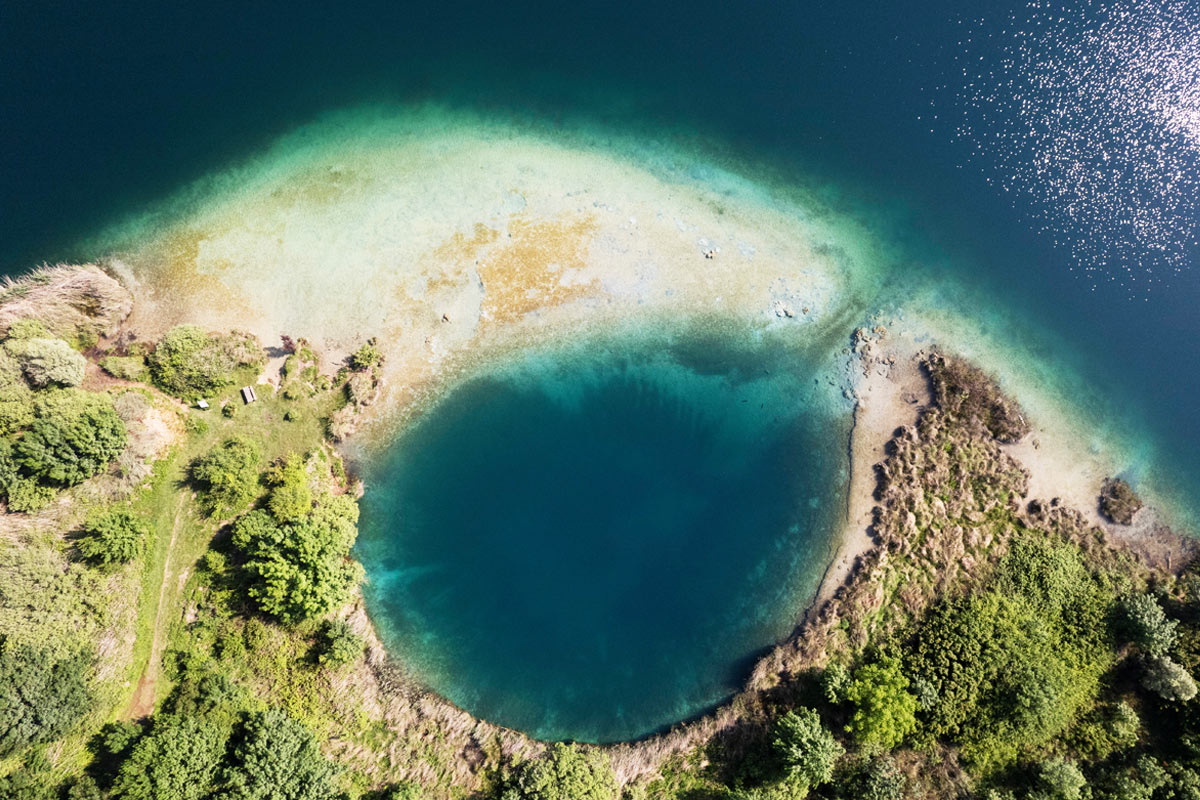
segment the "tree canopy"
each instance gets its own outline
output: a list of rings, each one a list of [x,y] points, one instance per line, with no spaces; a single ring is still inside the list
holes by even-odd
[[[81,554],[90,561],[102,565],[111,565],[127,563],[140,555],[145,546],[145,541],[148,530],[146,523],[125,507],[92,515],[83,525],[83,534],[78,544]]]
[[[307,516],[312,509],[313,494],[309,486],[309,478],[303,458],[296,454],[291,454],[275,461],[267,471],[266,480],[271,489],[268,499],[267,507],[276,520],[282,523],[296,522]]]
[[[860,742],[880,745],[889,748],[896,746],[915,728],[916,698],[907,691],[909,682],[902,672],[898,659],[889,658],[859,667],[846,690],[846,699],[855,707],[847,727]]]
[[[233,800],[331,800],[339,795],[334,783],[338,769],[321,754],[316,738],[309,729],[283,712],[274,709],[249,715],[244,727],[243,738],[234,749],[233,757],[234,767],[228,771],[228,788],[223,796]]]
[[[191,467],[191,477],[199,485],[201,503],[210,515],[224,517],[242,510],[254,499],[258,492],[259,470],[262,454],[260,446],[252,440],[242,437],[235,437],[224,441],[208,454],[195,460]]]
[[[62,487],[72,486],[95,475],[125,448],[127,441],[126,430],[107,396],[68,389],[40,393],[34,404],[35,418],[29,428],[15,443],[13,451],[22,473],[42,483]]]
[[[80,649],[61,656],[35,646],[0,638],[0,757],[4,757],[28,745],[55,740],[71,730],[92,707],[93,699],[87,681],[92,658]]]
[[[585,751],[574,745],[555,743],[550,745],[543,757],[523,763],[517,768],[502,795],[502,800],[603,800],[614,800],[617,796],[617,787],[607,756],[598,751]]]
[[[843,748],[823,726],[816,711],[807,707],[787,712],[775,722],[773,749],[789,776],[801,782],[807,787],[815,787],[829,781],[833,774],[834,765],[844,752]]]
[[[267,512],[257,509],[240,518],[234,527],[233,542],[247,557],[246,569],[254,577],[249,592],[263,611],[289,623],[320,617],[343,603],[361,576],[362,567],[348,557],[357,535],[358,509],[354,499],[344,496],[327,496],[304,518],[296,522],[281,524]]]
[[[87,361],[64,340],[52,338],[31,338],[27,339],[8,339],[3,347],[20,363],[25,378],[35,387],[43,387],[52,385],[65,386],[75,386],[82,382]]]
[[[119,769],[110,794],[114,800],[202,800],[210,795],[225,757],[226,746],[232,731],[228,726],[216,723],[207,718],[181,714],[161,714],[155,717],[150,731],[137,742]]]

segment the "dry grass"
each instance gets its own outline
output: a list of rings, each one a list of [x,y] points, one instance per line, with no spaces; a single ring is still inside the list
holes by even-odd
[[[100,267],[94,264],[73,266],[61,265],[45,266],[29,274],[16,278],[4,278],[0,288],[0,334],[6,333],[12,323],[21,319],[38,319],[55,335],[70,341],[77,341],[82,337],[93,338],[108,335],[132,312],[133,300],[129,291]]]

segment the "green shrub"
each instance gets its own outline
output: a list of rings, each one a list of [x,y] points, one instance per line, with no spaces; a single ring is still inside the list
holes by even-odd
[[[52,385],[67,386],[75,386],[82,382],[85,373],[86,361],[82,355],[74,350],[64,340],[48,338],[33,338],[27,339],[8,340],[3,347],[20,363],[25,377],[32,386],[43,387]]]
[[[426,796],[425,792],[418,784],[407,782],[402,782],[391,787],[383,796],[383,800],[425,800]]]
[[[223,416],[228,419],[232,419],[236,417],[240,410],[235,401],[229,401],[223,405],[221,411]]]
[[[857,670],[846,692],[846,698],[855,708],[846,728],[862,743],[879,745],[887,749],[898,745],[915,727],[916,698],[906,690],[910,683],[901,671],[900,661],[894,659],[885,659],[878,662],[867,664]]]
[[[14,390],[27,388],[20,362],[9,354],[6,348],[0,346],[0,396]]]
[[[517,767],[501,796],[502,800],[613,800],[618,796],[616,783],[606,755],[598,751],[585,751],[574,745],[555,743],[550,745],[542,758],[525,762]]]
[[[319,636],[317,659],[320,664],[334,668],[345,666],[354,663],[363,655],[364,641],[344,619],[326,621]]]
[[[199,487],[202,506],[211,515],[223,518],[244,509],[258,495],[259,467],[262,456],[258,443],[245,438],[237,437],[226,440],[207,455],[196,459],[191,466],[191,477]]]
[[[1105,631],[1112,598],[1083,563],[1076,548],[1052,543],[1033,534],[1017,535],[997,570],[995,583],[980,594],[933,607],[922,622],[906,658],[906,667],[914,686],[922,688],[922,737],[948,739],[961,745],[963,758],[984,771],[1010,764],[1023,748],[1035,747],[1065,732],[1095,703],[1103,674],[1116,660]]]
[[[900,800],[904,795],[906,784],[905,777],[897,768],[892,760],[886,757],[875,757],[867,760],[845,775],[837,787],[837,796],[842,800]]]
[[[1060,759],[1051,759],[1040,764],[1034,791],[1030,795],[1030,800],[1082,800],[1087,783],[1082,773],[1074,763]]]
[[[1098,761],[1108,758],[1112,754],[1129,748],[1137,743],[1141,726],[1140,720],[1135,711],[1125,702],[1101,706],[1089,713],[1071,733],[1070,744],[1083,758]]]
[[[800,708],[794,711],[790,711],[777,720],[774,729],[773,749],[789,777],[807,787],[815,787],[828,782],[832,777],[834,766],[845,750],[822,725],[817,712],[808,708]]]
[[[32,423],[34,416],[34,408],[31,396],[18,398],[10,395],[0,399],[0,436],[22,430]]]
[[[100,361],[99,366],[107,373],[115,378],[132,381],[145,381],[148,376],[145,357],[139,356],[109,356]]]
[[[1178,622],[1167,617],[1161,606],[1155,598],[1146,594],[1134,594],[1123,599],[1120,605],[1122,629],[1132,643],[1147,655],[1165,655],[1174,644],[1177,634]]]
[[[81,554],[91,562],[107,566],[127,563],[138,557],[144,549],[148,526],[128,509],[123,508],[92,515],[83,525],[84,536],[79,540],[78,546]]]
[[[228,772],[228,787],[221,796],[232,800],[333,800],[342,796],[334,785],[338,769],[322,755],[315,737],[306,727],[283,712],[273,709],[250,715],[245,724],[242,739],[233,752],[233,766]]]
[[[295,522],[307,516],[312,509],[313,495],[309,485],[309,478],[304,461],[298,454],[290,454],[275,461],[267,470],[266,481],[271,488],[267,504],[268,508],[277,521],[282,523]]]
[[[235,371],[240,367],[261,364],[262,352],[254,338],[246,334],[210,335],[196,325],[180,325],[168,331],[147,360],[151,377],[155,384],[168,393],[186,399],[206,397],[233,383]]]
[[[227,725],[204,718],[179,714],[160,714],[155,716],[150,731],[137,742],[119,769],[110,794],[113,800],[200,800],[209,797],[225,757],[226,746],[232,732]]]
[[[382,354],[379,350],[376,343],[376,339],[371,338],[351,355],[348,360],[349,365],[353,371],[363,371],[368,370],[382,362]]]
[[[184,419],[185,428],[189,433],[197,436],[201,436],[207,432],[209,428],[207,421],[201,417],[193,413],[189,413]]]
[[[75,779],[69,785],[66,792],[65,800],[104,800],[104,794],[97,782],[91,775],[85,774]]]
[[[344,603],[353,587],[361,577],[362,567],[348,557],[357,535],[358,508],[353,498],[344,495],[324,498],[305,518],[293,523],[279,524],[269,513],[259,510],[253,511],[239,519],[234,528],[232,543],[247,555],[246,569],[252,577],[249,593],[263,611],[289,623],[318,618]]]
[[[56,494],[54,489],[27,478],[17,478],[10,483],[7,488],[7,506],[10,511],[27,513],[36,512],[50,505]]]
[[[12,323],[9,328],[6,337],[9,340],[21,340],[39,338],[49,338],[50,334],[45,325],[40,321],[33,319],[21,319]]]
[[[65,487],[77,484],[96,474],[124,450],[127,440],[125,427],[113,408],[110,397],[73,390],[57,390],[40,394],[35,401],[35,419],[23,436],[16,442],[14,453],[23,473],[45,484]]]
[[[1149,656],[1144,661],[1142,680],[1143,686],[1163,699],[1172,702],[1187,702],[1197,695],[1197,684],[1185,668],[1166,656]]]
[[[93,700],[87,681],[92,661],[91,656],[79,649],[58,657],[51,650],[0,638],[0,757],[5,757],[31,744],[44,743],[60,738],[76,726],[92,708]]]

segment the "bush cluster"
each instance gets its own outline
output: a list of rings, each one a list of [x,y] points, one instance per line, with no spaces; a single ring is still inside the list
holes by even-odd
[[[0,440],[0,495],[6,496],[9,509],[16,511],[33,511],[47,504],[58,489],[73,486],[97,474],[124,450],[127,440],[125,426],[116,413],[109,396],[84,392],[76,389],[52,389],[36,393],[30,405],[30,421],[16,439]]]
[[[92,661],[91,656],[76,647],[64,655],[45,648],[0,637],[0,759],[29,745],[53,741],[73,729],[92,708],[93,698],[87,681]]]
[[[198,486],[201,504],[210,515],[222,518],[241,511],[255,499],[259,492],[259,469],[262,459],[261,447],[255,442],[243,437],[235,437],[226,440],[206,455],[196,459],[191,465],[190,474],[194,483]]]
[[[608,800],[615,800],[618,795],[616,782],[607,756],[598,751],[582,749],[574,745],[556,743],[549,746],[541,758],[522,763],[514,770],[501,794],[501,800]]]
[[[256,366],[262,363],[263,353],[254,337],[247,334],[211,334],[194,325],[179,325],[167,332],[147,359],[150,377],[157,386],[170,394],[189,400],[206,397],[233,383],[236,371],[241,367]]]
[[[91,562],[104,566],[118,565],[130,562],[142,553],[148,532],[148,524],[128,509],[119,508],[103,512],[93,513],[83,525],[83,534],[77,543],[81,554]]]
[[[361,577],[361,565],[349,558],[349,554],[357,535],[358,506],[352,497],[326,495],[301,516],[296,515],[300,505],[291,501],[274,503],[268,498],[268,508],[280,508],[283,514],[280,518],[265,510],[254,510],[241,517],[234,525],[233,543],[246,557],[245,567],[251,578],[249,593],[263,611],[289,624],[319,618],[343,603]],[[281,483],[272,492],[285,488]]]

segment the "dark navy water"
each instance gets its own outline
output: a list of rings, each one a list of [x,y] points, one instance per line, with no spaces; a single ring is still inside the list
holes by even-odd
[[[764,164],[775,179],[804,181],[840,212],[866,217],[896,247],[896,272],[943,273],[977,290],[992,309],[1008,308],[1014,328],[1148,430],[1170,474],[1186,492],[1200,491],[1200,417],[1192,412],[1200,383],[1196,354],[1200,289],[1193,256],[1180,274],[1149,272],[1150,293],[1082,272],[1069,249],[1034,231],[1025,199],[997,190],[979,164],[969,164],[947,121],[929,106],[939,87],[954,81],[965,16],[999,19],[1025,2],[883,4],[860,1],[752,3],[469,2],[318,4],[33,3],[20,0],[0,5],[0,272],[16,273],[42,261],[87,256],[76,243],[97,228],[151,205],[185,183],[254,154],[269,141],[327,110],[368,102],[407,104],[426,100],[569,127],[580,121],[675,138],[699,137]],[[973,51],[989,57],[987,41]]]
[[[782,610],[800,608],[810,598],[829,560],[844,507],[846,418],[842,404],[830,405],[812,385],[816,370],[796,353],[771,346],[734,349],[709,340],[666,342],[651,336],[637,346],[621,344],[530,356],[501,373],[475,378],[456,388],[369,468],[358,554],[371,570],[365,593],[382,639],[432,687],[477,716],[545,738],[609,742],[638,737],[709,709],[739,686],[764,646],[790,633],[797,617]]]

